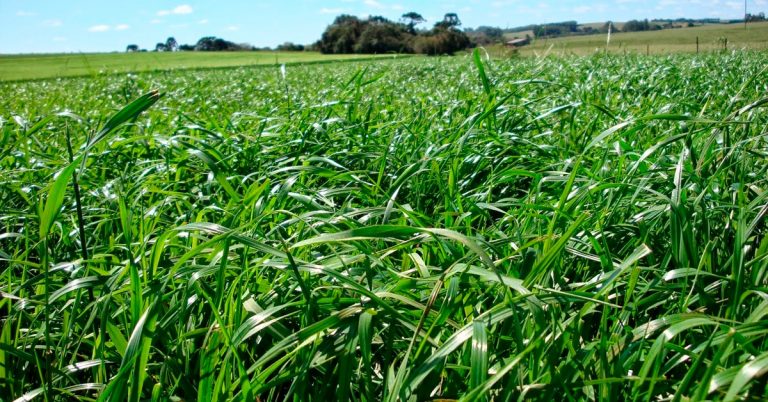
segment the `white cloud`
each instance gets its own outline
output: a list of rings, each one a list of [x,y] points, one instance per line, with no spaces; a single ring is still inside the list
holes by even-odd
[[[197,22],[200,24],[208,24],[209,20],[208,22],[208,19],[203,19]]]
[[[321,14],[340,14],[346,11],[342,8],[321,8],[320,11]]]
[[[98,24],[100,25],[95,25],[88,28],[88,32],[107,32],[111,30],[119,31],[123,31],[128,29],[131,27],[127,24],[119,24],[112,26],[105,24]]]
[[[239,26],[233,25],[226,27],[226,30],[229,31],[238,31],[240,29]]]
[[[363,3],[367,6],[378,9],[384,8],[384,7],[381,3],[376,0],[364,0]]]
[[[32,12],[20,10],[21,11],[17,11],[16,15],[22,17],[26,17],[34,16],[38,15],[34,12]]]
[[[155,24],[159,24],[163,22],[163,20],[161,19],[154,19],[150,21],[150,23]]]
[[[158,16],[177,15],[181,15],[190,14],[193,12],[193,8],[189,4],[184,4],[176,7],[170,10],[161,10],[156,13]]]
[[[89,28],[88,29],[89,32],[105,32],[110,30],[110,26],[109,25],[101,24],[100,25],[96,25],[92,26]]]
[[[42,22],[42,25],[48,27],[59,27],[63,25],[63,23],[61,20],[55,19],[49,19],[51,20],[46,20]]]
[[[512,5],[517,3],[519,1],[515,0],[499,0],[497,1],[493,1],[491,4],[492,7],[504,7]]]

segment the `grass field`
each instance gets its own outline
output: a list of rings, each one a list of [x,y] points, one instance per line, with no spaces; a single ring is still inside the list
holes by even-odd
[[[273,52],[260,51],[256,52],[179,52],[169,53],[163,52],[78,54],[26,55],[0,55],[0,81],[8,81],[79,76],[94,76],[102,74],[197,68],[214,68],[259,65],[269,65],[332,61],[358,59],[367,59],[377,57],[393,57],[391,56],[357,55],[323,55],[313,52]]]
[[[768,92],[768,53],[728,52],[701,55],[541,58],[484,61],[474,56],[288,66],[284,77],[278,67],[138,73],[0,84],[0,379],[0,400],[146,400],[265,401],[586,400],[762,400],[768,393]]]
[[[327,62],[331,61],[394,57],[390,55],[324,55],[313,52],[186,52],[164,53],[149,52],[139,53],[61,54],[39,55],[0,55],[0,82],[9,81],[84,76],[95,76],[114,73],[203,68],[219,68],[258,65],[268,65]],[[724,49],[723,38],[728,38],[728,49],[768,50],[768,22],[750,23],[747,31],[739,24],[707,25],[693,28],[629,33],[613,33],[611,44],[607,49],[611,53],[640,53],[645,54],[696,53],[696,37],[699,37],[699,47],[702,52]],[[515,54],[527,56],[548,54],[567,55],[587,55],[606,50],[606,36],[605,34],[538,40],[531,45],[521,48]],[[493,56],[509,57],[514,52],[500,46],[493,46],[488,49]],[[507,34],[507,38],[524,36],[533,32]]]
[[[727,45],[729,49],[740,49],[763,50],[768,49],[768,22],[749,23],[747,31],[742,24],[713,24],[689,28],[670,29],[646,32],[612,33],[611,42],[607,49],[611,53],[635,53],[644,54],[648,52],[652,54],[691,53],[696,53],[696,38],[699,37],[699,50],[703,52],[724,49],[724,37],[728,40]],[[566,54],[587,55],[606,50],[606,34],[565,37],[551,39],[537,40],[531,45],[520,49],[519,54],[526,55],[550,53],[555,54]]]

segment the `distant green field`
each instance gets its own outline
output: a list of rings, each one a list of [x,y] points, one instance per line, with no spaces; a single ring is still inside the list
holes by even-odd
[[[681,53],[696,53],[696,38],[699,37],[699,51],[710,51],[723,49],[726,37],[728,49],[740,49],[744,48],[754,50],[768,49],[768,22],[749,23],[746,31],[743,24],[714,24],[689,28],[671,29],[647,32],[613,33],[610,44],[607,48],[609,52],[620,53],[645,53],[658,54]],[[601,34],[537,40],[530,46],[519,49],[519,54],[524,55],[542,54],[546,52],[553,54],[574,54],[583,55],[593,53],[597,50],[603,51],[606,47],[606,34]]]
[[[141,53],[62,54],[34,55],[0,55],[0,81],[8,81],[62,77],[97,75],[106,73],[137,72],[160,70],[198,68],[209,68],[286,63],[319,62],[377,57],[393,57],[389,55],[324,55],[314,52],[184,52],[166,53],[147,52]]]

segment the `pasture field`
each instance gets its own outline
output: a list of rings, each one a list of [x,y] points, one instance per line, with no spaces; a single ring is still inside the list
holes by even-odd
[[[198,69],[259,65],[271,65],[305,63],[319,63],[343,60],[368,59],[379,57],[392,57],[392,55],[325,55],[315,52],[284,52],[254,51],[252,52],[151,52],[129,53],[82,53],[60,54],[6,55],[0,55],[0,81],[11,81],[79,76],[90,76],[126,72],[142,72],[159,70]]]
[[[644,54],[649,53],[653,55],[676,53],[696,53],[696,38],[699,38],[699,52],[719,51],[724,48],[724,39],[727,38],[727,45],[729,49],[739,49],[764,50],[768,49],[768,22],[749,23],[746,31],[743,24],[711,24],[688,28],[669,29],[644,32],[612,32],[610,44],[606,49],[606,34],[564,37],[549,39],[538,39],[529,46],[524,47],[519,50],[519,54],[528,55],[549,53],[554,54],[565,54],[588,55],[600,51],[607,51],[611,53],[627,53]]]
[[[768,112],[768,53],[724,52],[698,55],[547,58],[486,60],[479,55],[288,66],[284,76],[278,67],[156,72],[0,84],[0,370],[0,400],[51,400],[368,401],[483,400],[762,400],[768,393]]]

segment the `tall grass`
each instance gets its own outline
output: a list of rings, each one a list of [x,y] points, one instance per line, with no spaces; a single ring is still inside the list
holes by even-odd
[[[199,400],[550,400],[761,399],[768,393],[767,174],[766,54],[730,53],[699,56],[543,59],[489,61],[481,56],[289,67],[286,72],[256,69],[162,73],[4,84],[0,86],[0,275],[0,399]]]

